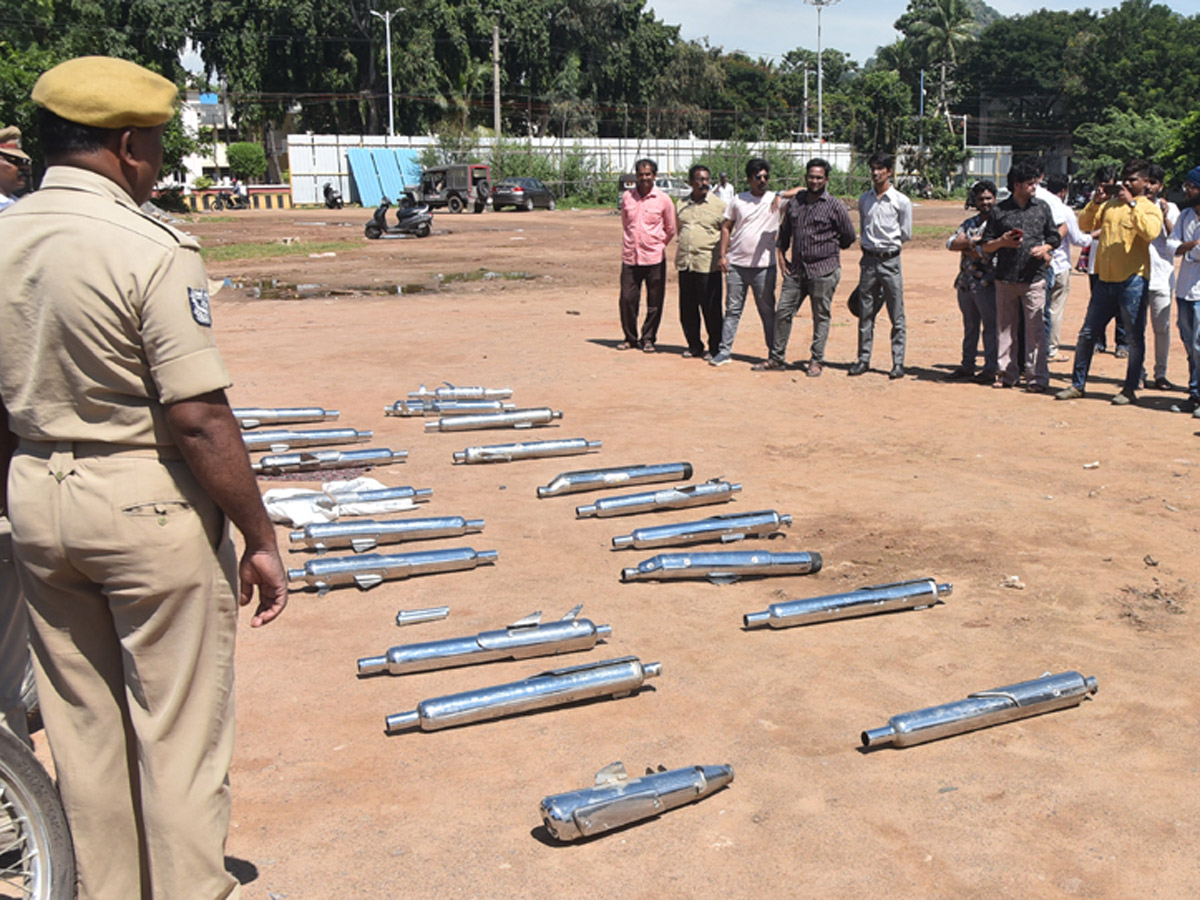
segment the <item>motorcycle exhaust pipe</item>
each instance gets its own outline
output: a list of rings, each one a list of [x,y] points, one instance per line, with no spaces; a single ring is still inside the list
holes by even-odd
[[[350,451],[322,450],[264,456],[250,464],[254,473],[275,475],[287,473],[356,467],[378,466],[403,462],[409,451],[381,448]]]
[[[642,513],[654,510],[682,508],[728,502],[733,499],[733,494],[741,491],[742,485],[714,479],[700,484],[686,485],[650,492],[601,498],[593,504],[583,505],[576,508],[576,518],[597,517],[601,518]]]
[[[548,425],[563,416],[563,412],[545,407],[541,408],[522,409],[498,413],[466,415],[445,417],[432,421],[426,421],[424,427],[426,432],[451,432],[505,428],[513,428],[522,429]]]
[[[421,401],[431,399],[442,401],[484,400],[503,400],[511,398],[513,393],[512,388],[488,388],[476,386],[466,387],[456,387],[446,382],[442,386],[430,391],[422,384],[417,391],[407,392],[408,399]]]
[[[628,656],[572,667],[552,670],[515,682],[424,700],[415,709],[386,716],[385,733],[394,734],[414,728],[431,731],[602,697],[616,698],[631,695],[644,685],[644,681],[661,675],[662,667],[658,662],[642,664],[637,657]]]
[[[318,594],[324,596],[333,585],[354,583],[362,590],[369,589],[388,579],[404,579],[412,576],[475,569],[478,565],[493,565],[499,554],[494,550],[477,551],[468,547],[463,547],[389,555],[365,554],[359,556],[324,558],[306,561],[301,568],[287,570],[289,580],[302,581],[317,588]]]
[[[361,431],[351,428],[303,430],[278,430],[243,433],[242,437],[248,451],[256,451],[269,450],[278,454],[295,447],[363,443],[373,438],[373,432],[368,430]]]
[[[465,519],[459,515],[427,518],[388,520],[364,520],[349,522],[312,523],[299,530],[290,531],[289,538],[293,544],[301,544],[321,555],[330,549],[350,548],[356,553],[362,553],[373,549],[379,545],[459,536],[482,531],[485,523],[482,519]]]
[[[630,779],[622,763],[616,762],[599,771],[592,787],[545,797],[540,803],[539,811],[546,829],[559,841],[567,842],[597,835],[636,822],[656,817],[662,813],[697,801],[717,792],[734,780],[734,773],[731,765],[695,766],[667,771],[661,766],[658,771],[648,768],[644,777]]]
[[[600,639],[611,633],[611,625],[594,625],[592,620],[576,618],[581,608],[577,606],[559,621],[542,624],[539,611],[503,629],[482,632],[477,635],[391,647],[384,655],[361,658],[357,664],[359,677],[382,673],[397,675],[438,670],[502,660],[531,658],[592,649]]]
[[[630,486],[649,483],[691,479],[693,472],[693,466],[687,462],[648,465],[637,465],[565,472],[558,475],[548,485],[537,487],[537,497],[544,498],[575,493],[607,489],[616,486]]]
[[[750,537],[768,537],[778,533],[780,528],[792,526],[791,515],[782,515],[773,510],[719,515],[695,521],[635,529],[631,534],[612,537],[613,550],[628,547],[641,549],[709,542],[731,543]]]
[[[393,404],[384,408],[386,416],[410,417],[421,416],[448,416],[507,411],[515,409],[515,403],[498,400],[456,400],[408,401],[398,400]]]
[[[434,490],[427,488],[416,489],[410,486],[393,487],[362,491],[346,491],[323,494],[319,493],[315,496],[328,496],[340,505],[381,502],[399,499],[410,499],[414,502],[428,502]]]
[[[602,441],[590,441],[584,438],[567,439],[468,447],[454,453],[454,462],[459,463],[474,464],[500,462],[510,462],[516,460],[568,456],[585,454],[602,446]]]
[[[772,604],[765,611],[749,613],[743,616],[744,627],[749,628],[768,625],[772,628],[783,628],[889,612],[897,610],[932,606],[952,594],[952,584],[938,584],[935,579],[929,578],[872,586],[848,592]]]
[[[278,425],[338,420],[339,411],[320,407],[297,407],[295,408],[233,408],[232,412],[242,429],[250,429],[265,425]]]
[[[893,716],[885,726],[861,732],[862,747],[870,749],[886,745],[906,747],[1019,719],[1079,705],[1085,698],[1098,690],[1096,677],[1085,677],[1075,671],[1068,671],[986,691],[971,694],[963,700]]]
[[[738,551],[720,551],[707,553],[662,554],[640,562],[636,568],[624,568],[621,575],[622,582],[655,580],[706,579],[715,584],[731,583],[747,576],[775,576],[812,574],[820,571],[822,564],[821,554],[814,552],[791,552],[781,553]]]
[[[400,627],[445,619],[449,614],[450,610],[449,606],[441,606],[411,610],[400,610],[396,617],[396,625]]]

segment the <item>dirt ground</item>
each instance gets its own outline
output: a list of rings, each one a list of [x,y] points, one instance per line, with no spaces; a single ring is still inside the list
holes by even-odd
[[[228,856],[249,900],[405,897],[539,898],[888,897],[1190,897],[1199,894],[1200,765],[1195,752],[1200,700],[1190,681],[1197,641],[1197,423],[1167,408],[1186,395],[1143,392],[1140,407],[1111,407],[1125,361],[1098,355],[1086,400],[1070,402],[940,380],[957,361],[961,321],[951,286],[957,262],[943,242],[964,215],[960,205],[928,203],[916,208],[917,240],[904,252],[909,378],[888,381],[887,324],[879,328],[871,374],[847,379],[856,333],[844,301],[857,277],[857,253],[846,254],[823,378],[750,371],[765,349],[755,313],[744,316],[733,365],[718,369],[685,358],[672,274],[657,355],[616,351],[620,220],[606,210],[436,215],[434,237],[366,242],[364,210],[256,212],[186,225],[206,246],[239,241],[357,242],[333,255],[210,263],[210,277],[233,282],[213,299],[218,340],[234,378],[234,405],[322,405],[342,410],[339,424],[375,430],[375,446],[409,449],[408,463],[370,472],[386,484],[433,488],[428,513],[485,518],[483,534],[426,544],[498,550],[495,566],[317,594],[296,590],[284,618],[264,630],[243,629],[238,655],[239,721]],[[795,517],[787,538],[749,547],[820,551],[820,574],[713,585],[706,582],[619,583],[620,569],[661,551],[611,551],[609,538],[641,526],[772,507]],[[546,669],[626,655],[663,663],[663,674],[638,695],[429,733],[384,736],[383,719],[426,698],[519,679]],[[604,837],[562,847],[544,834],[536,808],[542,796],[587,786],[598,769],[618,759],[630,770],[731,762],[737,779],[712,798]],[[355,678],[355,660],[398,644],[496,629],[537,609],[556,619],[577,604],[613,635],[592,652],[398,677]],[[858,734],[900,713],[1064,669],[1097,677],[1100,691],[1080,707],[907,749],[861,753]],[[723,476],[744,486],[725,507],[576,521],[573,508],[596,494],[537,500],[534,489],[567,469],[690,460],[697,481]],[[513,387],[518,406],[550,406],[565,413],[556,427],[524,432],[423,433],[421,419],[385,418],[381,409],[414,388],[441,383]],[[741,616],[776,601],[921,576],[954,583],[953,596],[937,608],[787,630],[742,630]],[[593,456],[454,467],[451,453],[471,445],[556,437],[603,440]],[[1086,307],[1086,277],[1075,275],[1063,333],[1069,351]],[[397,629],[397,609],[449,604],[448,620]],[[304,300],[255,298],[255,282],[303,284]],[[806,307],[793,332],[790,360],[806,359],[812,324]],[[1174,333],[1169,378],[1186,383],[1186,362]],[[477,269],[533,276],[452,281]],[[1052,389],[1068,384],[1069,364],[1054,363]]]

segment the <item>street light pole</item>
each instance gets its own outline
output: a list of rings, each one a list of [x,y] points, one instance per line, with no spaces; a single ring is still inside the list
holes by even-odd
[[[817,135],[818,143],[823,142],[823,74],[821,32],[821,13],[824,7],[836,4],[840,0],[804,0],[805,4],[816,6],[817,12],[818,90],[818,116]]]
[[[390,23],[392,18],[396,13],[403,12],[405,8],[401,7],[396,10],[383,13],[373,10],[369,10],[370,14],[384,21],[385,25],[386,54],[387,64],[388,92],[388,132],[389,136],[395,137],[394,119],[393,77],[390,31]]]
[[[501,135],[500,90],[500,67],[499,63],[500,37],[499,10],[491,10],[495,18],[493,28],[493,112],[494,134],[495,139],[500,139]]]

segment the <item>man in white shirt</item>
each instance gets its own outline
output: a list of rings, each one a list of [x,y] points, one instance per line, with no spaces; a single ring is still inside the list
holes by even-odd
[[[1051,260],[1051,267],[1054,277],[1047,301],[1048,321],[1047,360],[1065,359],[1059,352],[1062,321],[1071,286],[1071,267],[1070,246],[1087,247],[1092,243],[1091,235],[1080,230],[1076,213],[1065,203],[1070,181],[1065,175],[1054,175],[1047,179],[1046,186],[1035,193],[1035,197],[1040,197],[1043,191],[1056,200],[1064,218],[1064,225],[1060,227],[1061,243],[1054,251]],[[1050,204],[1053,216],[1057,208]]]
[[[726,275],[726,306],[719,351],[708,363],[713,366],[723,366],[731,360],[733,343],[736,336],[748,289],[752,291],[763,326],[767,354],[771,351],[774,335],[776,263],[775,245],[779,224],[775,191],[768,190],[769,164],[765,159],[754,158],[747,163],[745,172],[751,189],[737,195],[726,208],[719,249],[719,267]]]
[[[728,207],[736,195],[735,187],[728,181],[728,173],[724,172],[719,172],[719,184],[713,190],[714,194],[723,201],[726,207]]]
[[[1188,358],[1189,374],[1188,390],[1190,396],[1186,402],[1173,405],[1172,411],[1189,412],[1200,419],[1200,248],[1200,215],[1196,212],[1200,201],[1200,166],[1196,166],[1185,177],[1183,188],[1186,197],[1185,208],[1177,217],[1169,238],[1177,243],[1175,255],[1181,258],[1175,289],[1178,311],[1177,325]]]
[[[875,317],[885,305],[892,324],[891,334],[892,364],[889,379],[903,378],[906,340],[902,274],[900,255],[902,244],[912,238],[912,205],[908,198],[891,185],[895,158],[889,153],[877,152],[868,159],[873,187],[859,198],[861,258],[859,283],[860,307],[857,361],[848,370],[848,375],[857,376],[868,371],[872,349]]]
[[[1149,315],[1154,336],[1155,360],[1152,380],[1145,378],[1145,386],[1164,391],[1175,389],[1167,377],[1170,336],[1170,315],[1175,286],[1175,250],[1178,242],[1171,239],[1171,232],[1180,213],[1178,207],[1161,196],[1166,173],[1161,165],[1151,164],[1148,170],[1146,196],[1159,207],[1164,217],[1163,229],[1150,246]]]

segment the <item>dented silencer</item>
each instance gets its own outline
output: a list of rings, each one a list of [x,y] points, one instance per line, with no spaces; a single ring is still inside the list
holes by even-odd
[[[556,419],[562,419],[563,412],[545,407],[541,408],[521,409],[497,413],[452,416],[424,422],[425,432],[451,432],[507,428],[521,429],[549,425]]]
[[[449,401],[494,400],[503,400],[511,398],[513,392],[511,388],[488,388],[477,386],[456,387],[448,383],[431,391],[422,384],[417,391],[410,391],[407,395],[409,400],[422,401],[428,400]]]
[[[373,432],[368,430],[361,431],[351,428],[337,428],[339,429],[253,431],[242,435],[244,443],[248,451],[270,450],[276,452],[282,452],[295,447],[363,443],[373,438]]]
[[[783,527],[790,527],[793,518],[789,515],[782,515],[772,509],[747,513],[737,513],[713,516],[699,520],[637,529],[627,535],[614,536],[611,543],[614,549],[629,547],[641,549],[709,542],[729,543],[743,540],[748,537],[764,537],[774,535]]]
[[[552,836],[564,842],[595,836],[694,802],[715,793],[733,781],[734,773],[731,765],[695,766],[667,771],[648,769],[644,777],[630,779],[622,763],[616,762],[599,771],[592,787],[545,797],[541,802],[539,810],[543,823]]]
[[[784,628],[914,608],[931,606],[952,594],[952,584],[938,584],[935,579],[929,578],[873,586],[843,593],[793,600],[770,605],[766,611],[749,613],[742,618],[746,628],[768,625],[773,628]]]
[[[262,474],[280,474],[290,472],[315,471],[342,468],[376,466],[404,462],[409,451],[383,448],[372,448],[360,450],[341,451],[335,450],[320,450],[270,455],[266,455],[251,463],[252,471]]]
[[[232,413],[243,429],[250,429],[265,425],[278,425],[338,420],[339,411],[320,407],[297,407],[295,408],[233,408]]]
[[[813,574],[822,568],[821,554],[813,552],[717,551],[705,553],[661,554],[640,562],[637,567],[623,568],[621,578],[623,582],[651,580],[706,579],[714,583],[730,583],[748,575],[757,577]]]
[[[642,687],[645,681],[661,675],[662,667],[658,662],[642,664],[636,657],[628,656],[566,668],[550,670],[520,681],[425,700],[418,704],[417,709],[386,716],[385,731],[391,735],[414,728],[430,731],[606,696],[615,697],[628,696]]]
[[[501,462],[508,462],[525,459],[557,457],[585,454],[602,446],[602,441],[590,441],[584,438],[565,439],[469,447],[454,453],[454,461],[458,463],[475,464]]]
[[[967,699],[893,716],[885,726],[862,732],[861,743],[867,749],[886,745],[905,747],[1048,712],[1079,705],[1087,696],[1096,692],[1099,686],[1095,677],[1086,677],[1075,671],[1068,671],[969,695]]]
[[[593,504],[583,505],[576,508],[576,518],[598,517],[603,518],[641,513],[661,509],[669,509],[718,504],[732,500],[734,493],[741,491],[742,485],[714,479],[700,484],[685,485],[649,492],[600,498]]]
[[[558,475],[548,485],[537,487],[537,497],[544,498],[575,493],[608,489],[613,487],[691,479],[694,467],[688,462],[647,465],[643,464],[566,472]]]
[[[476,551],[469,546],[389,555],[371,554],[322,558],[305,561],[302,567],[288,570],[289,581],[302,581],[317,588],[319,594],[324,595],[333,585],[354,583],[364,591],[388,579],[402,579],[417,575],[467,570],[494,563],[499,554],[494,550]]]
[[[294,544],[301,544],[322,554],[330,549],[347,547],[360,554],[383,544],[461,536],[482,531],[485,523],[482,519],[465,519],[461,515],[424,518],[387,520],[361,520],[353,522],[326,522],[309,524],[302,529],[290,532],[289,539]]]
[[[592,620],[576,618],[581,607],[577,607],[561,620],[543,624],[539,611],[503,629],[482,632],[477,635],[391,647],[385,655],[360,658],[357,663],[358,675],[363,676],[382,673],[401,675],[510,659],[524,659],[592,649],[600,639],[611,633],[611,625],[594,625]]]

